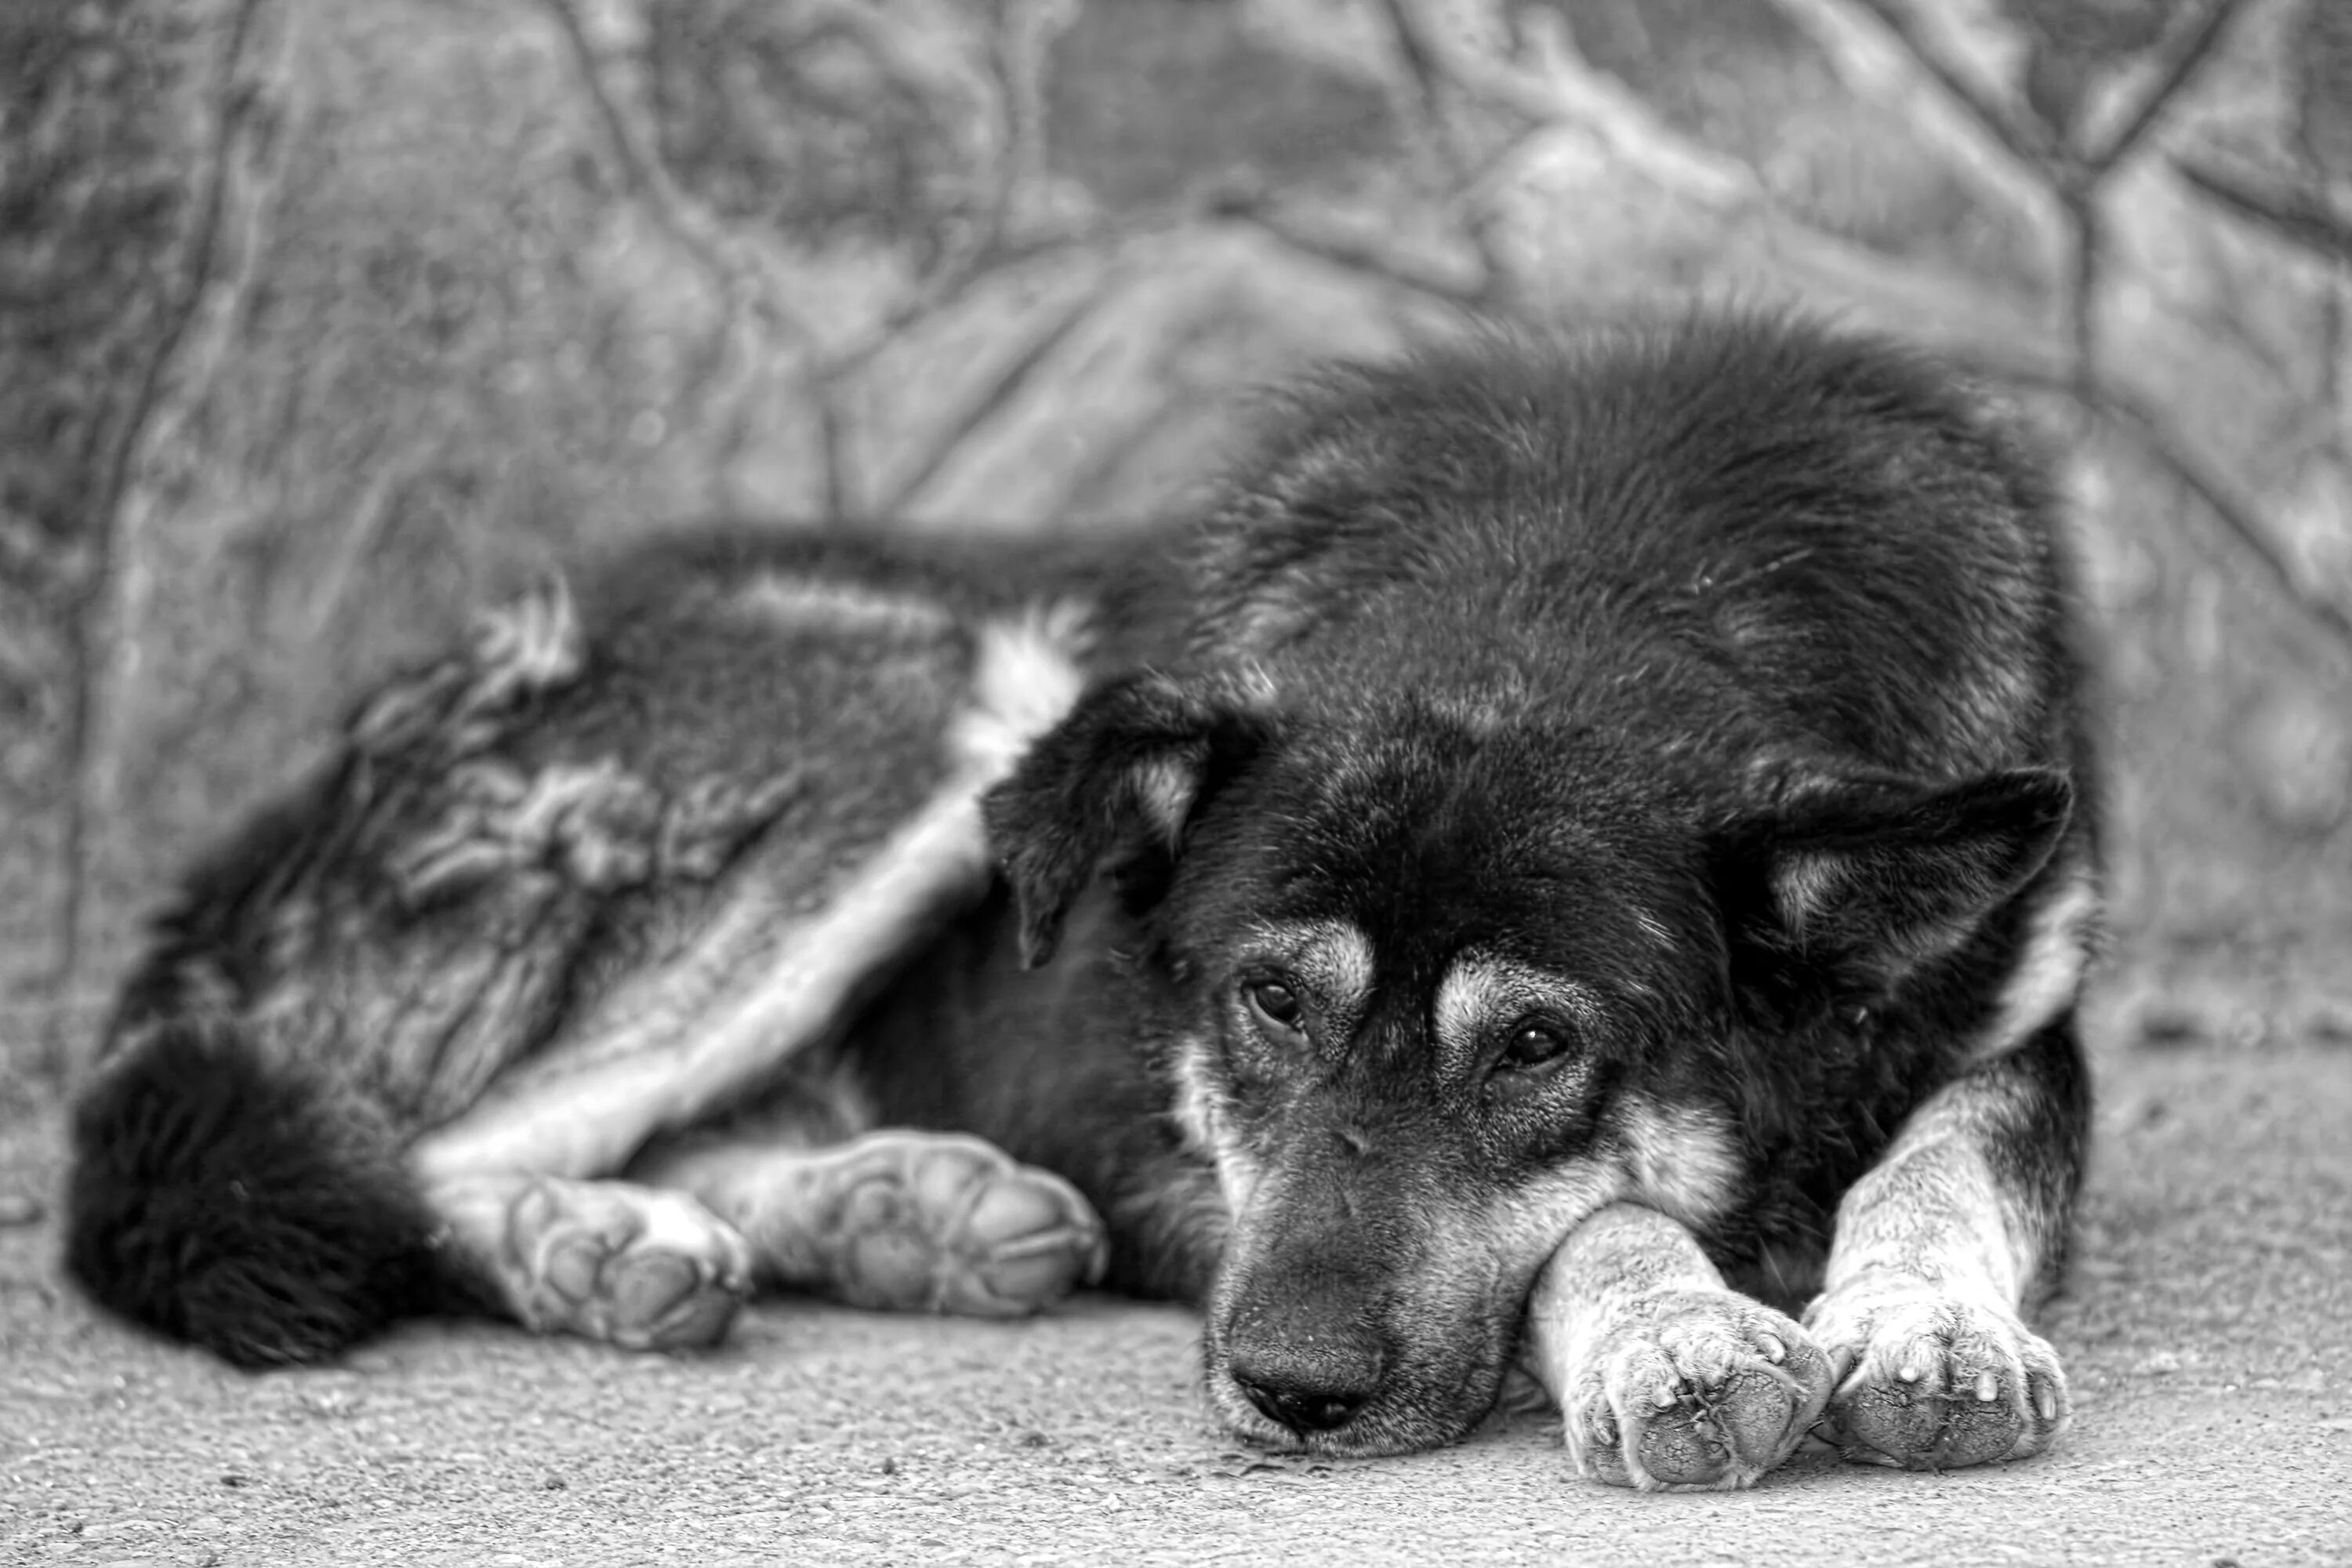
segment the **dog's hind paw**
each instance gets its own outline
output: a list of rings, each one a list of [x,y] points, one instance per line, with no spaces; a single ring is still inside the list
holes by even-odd
[[[2054,1350],[1997,1300],[1959,1297],[1909,1276],[1868,1275],[1819,1298],[1807,1311],[1807,1322],[1828,1352],[1838,1375],[1824,1429],[1851,1460],[1916,1469],[1939,1469],[2029,1457],[2050,1447],[2072,1413],[2065,1381]]]
[[[1730,1489],[1748,1487],[1791,1455],[1819,1415],[1832,1389],[1828,1360],[1803,1329],[1783,1315],[1736,1292],[1709,1289],[1661,1289],[1634,1296],[1613,1309],[1579,1352],[1562,1401],[1566,1445],[1580,1475],[1643,1489]]]
[[[516,1314],[529,1327],[541,1331],[567,1331],[638,1350],[671,1350],[710,1345],[722,1338],[751,1289],[752,1258],[744,1238],[688,1195],[627,1184],[532,1177],[512,1201],[507,1214],[506,1245],[498,1270]]]
[[[1106,1257],[1105,1230],[1086,1199],[1061,1177],[1015,1162],[984,1141],[962,1135],[885,1129],[814,1157],[787,1203],[770,1202],[752,1236],[766,1262],[790,1284],[866,1308],[1000,1317],[1024,1316],[1100,1278]]]

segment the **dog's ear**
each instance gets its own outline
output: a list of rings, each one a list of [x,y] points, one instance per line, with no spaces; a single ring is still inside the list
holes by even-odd
[[[1748,978],[1785,984],[1799,972],[1833,974],[1847,987],[1889,988],[1921,963],[1953,950],[2043,867],[2069,821],[2074,795],[2066,773],[2044,768],[1996,773],[1956,786],[1932,787],[1880,780],[1824,785],[1801,792],[1790,805],[1731,828],[1717,843],[1716,888],[1733,939],[1735,972],[1744,958],[1768,973]]]
[[[1068,907],[1107,861],[1172,863],[1198,806],[1259,749],[1267,732],[1268,684],[1254,672],[1224,671],[1178,677],[1149,671],[1118,678],[1095,689],[1031,749],[1011,775],[990,791],[982,802],[991,837],[1018,903],[1022,963],[1032,969],[1051,958]]]

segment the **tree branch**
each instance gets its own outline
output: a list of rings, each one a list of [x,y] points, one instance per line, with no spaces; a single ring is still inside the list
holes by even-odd
[[[626,188],[648,208],[661,228],[719,282],[724,304],[751,303],[809,348],[817,342],[814,330],[781,299],[762,260],[729,231],[726,224],[677,187],[650,141],[604,81],[601,61],[572,0],[541,0],[571,49],[579,79],[603,125]]]
[[[278,0],[236,0],[204,102],[211,117],[210,134],[195,174],[194,220],[170,260],[159,321],[106,453],[92,497],[93,540],[68,620],[66,644],[72,678],[62,724],[60,756],[69,782],[60,837],[54,942],[47,973],[36,983],[36,995],[59,1007],[45,1045],[46,1067],[60,1070],[70,1061],[72,1016],[62,999],[90,991],[89,925],[96,821],[112,816],[116,805],[114,721],[129,679],[130,656],[144,602],[142,545],[136,491],[138,471],[200,401],[234,325],[236,299],[221,300],[223,265],[235,266],[226,291],[238,298],[257,259],[263,200],[250,169],[268,142],[290,62],[294,11],[275,17],[277,58],[262,80],[249,74],[250,58]],[[242,224],[241,246],[228,237]]]
[[[1956,171],[1967,175],[1994,205],[2022,220],[2041,245],[2053,280],[2075,265],[2073,226],[2042,142],[2022,142],[2013,122],[1996,111],[1931,54],[1923,56],[1913,28],[1887,21],[1889,7],[1865,0],[1774,0],[1780,10],[1814,39],[1841,81],[1854,95],[1899,115],[1910,129],[1941,147]]]
[[[926,450],[896,477],[889,489],[873,508],[876,514],[886,518],[902,512],[973,434],[1012,403],[1040,368],[1127,279],[1123,268],[1109,268],[990,382],[988,385]]]
[[[2093,175],[2102,174],[2130,155],[2179,91],[2183,89],[2219,45],[2230,23],[2243,7],[2243,0],[2214,0],[2173,45],[2156,79],[2105,148],[2088,155],[2084,162]]]
[[[1221,215],[1246,224],[1296,254],[1425,297],[1464,309],[1485,310],[1495,307],[1499,292],[1496,275],[1487,270],[1475,282],[1460,281],[1387,252],[1376,244],[1349,237],[1310,234],[1254,202],[1236,203],[1220,209]]]
[[[1853,0],[1871,14],[1904,48],[1912,61],[2005,148],[2012,158],[2048,175],[2062,157],[2062,150],[2038,128],[2021,122],[1952,65],[1919,27],[1901,0]]]
[[[2294,566],[2260,522],[2257,509],[2238,494],[2234,485],[2205,462],[2189,453],[2179,434],[2158,410],[2114,386],[2093,385],[2087,400],[2092,408],[2134,434],[2145,450],[2194,495],[2286,600],[2347,652],[2352,654],[2352,616],[2343,605],[2307,588],[2299,579]]]
[[[2055,374],[2046,365],[1997,353],[1955,354],[1955,360],[1990,377],[2024,389],[2061,394],[2095,417],[2124,433],[2199,501],[2286,602],[2347,653],[2352,653],[2352,610],[2303,584],[2294,564],[2260,520],[2260,509],[2242,495],[2236,484],[2192,450],[2184,436],[2163,411],[2128,390],[2099,376],[2075,377]]]
[[[2326,260],[2352,266],[2352,219],[2334,210],[2318,189],[2290,184],[2274,174],[2259,174],[2251,170],[2231,170],[2210,159],[2179,154],[2170,160],[2173,168],[2194,188],[2223,206]]]

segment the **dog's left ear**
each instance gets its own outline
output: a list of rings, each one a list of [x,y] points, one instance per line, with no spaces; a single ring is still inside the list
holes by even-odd
[[[1146,670],[1096,687],[1058,725],[1037,742],[1011,775],[989,791],[982,803],[990,834],[1019,904],[1021,962],[1033,969],[1052,957],[1068,908],[1105,863],[1149,857],[1172,862],[1198,806],[1256,752],[1265,739],[1271,690],[1262,678],[1241,670],[1178,677]]]
[[[1742,954],[1785,976],[1791,968],[1834,971],[1846,983],[1890,988],[1920,963],[1957,948],[1997,909],[2041,870],[2064,830],[2074,795],[2065,773],[2021,768],[1941,788],[1874,781],[1833,785],[1807,793],[1799,802],[1726,833],[1717,843],[1716,887],[1734,941],[1736,972]]]

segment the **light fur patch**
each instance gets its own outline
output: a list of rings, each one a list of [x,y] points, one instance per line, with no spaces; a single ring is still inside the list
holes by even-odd
[[[1642,1094],[1628,1094],[1614,1116],[1620,1142],[1619,1160],[1626,1178],[1628,1196],[1693,1227],[1702,1226],[1728,1209],[1742,1176],[1731,1130],[1717,1111],[1699,1107],[1662,1105]]]
[[[1550,1258],[1571,1231],[1601,1208],[1626,1196],[1622,1171],[1599,1159],[1579,1158],[1555,1167],[1498,1199],[1486,1213],[1481,1245],[1487,1248],[1490,1261],[1527,1267]]]
[[[1233,1133],[1226,1113],[1226,1099],[1205,1041],[1191,1037],[1178,1044],[1174,1053],[1175,1119],[1191,1149],[1209,1160],[1229,1213],[1237,1218],[1244,1215],[1263,1175],[1256,1161]]]
[[[499,688],[499,691],[548,689],[574,679],[585,662],[586,638],[569,584],[560,574],[550,574],[529,592],[479,617],[476,626],[472,649],[483,686]]]
[[[1534,1013],[1563,1013],[1575,1019],[1590,1020],[1599,1016],[1600,1001],[1589,988],[1514,959],[1470,951],[1457,956],[1441,981],[1433,1006],[1433,1022],[1443,1063],[1456,1071],[1467,1070],[1492,1033]]]
[[[2003,986],[1999,1010],[1971,1054],[1971,1062],[1981,1063],[2008,1054],[2072,1004],[2079,993],[2090,954],[2090,928],[2100,906],[2096,880],[2086,868],[2080,868],[2033,913],[2021,958]]]
[[[894,593],[865,584],[782,574],[763,574],[735,594],[729,602],[730,608],[787,629],[830,631],[867,631],[900,635],[934,635],[949,630],[957,623],[953,612],[935,600],[911,594]]]
[[[1199,786],[1199,757],[1198,753],[1157,758],[1136,766],[1129,779],[1144,816],[1160,841],[1172,849],[1180,841]]]
[[[984,885],[992,866],[978,799],[1075,701],[1083,682],[1072,651],[1084,619],[1066,606],[982,626],[970,703],[952,726],[957,772],[884,842],[812,918],[794,914],[755,858],[732,879],[711,921],[681,961],[640,973],[615,990],[570,1040],[505,1075],[468,1113],[419,1140],[410,1157],[425,1182],[504,1169],[585,1178],[615,1171],[653,1134],[697,1122],[766,1081],[798,1052],[832,1033],[858,986],[931,929],[939,910]]]
[[[951,737],[953,752],[984,788],[1009,773],[1032,744],[1062,720],[1076,703],[1086,681],[1082,661],[1090,638],[1087,607],[1075,601],[1062,600],[1034,606],[1015,618],[988,621],[980,629],[969,705],[956,721]]]
[[[1826,910],[1847,881],[1846,868],[1841,859],[1826,855],[1799,853],[1783,858],[1773,883],[1779,912],[1783,921],[1793,929],[1801,929],[1810,919]]]
[[[779,890],[758,886],[756,861],[732,889],[719,929],[706,933],[686,961],[636,976],[562,1050],[505,1076],[467,1115],[420,1140],[410,1157],[427,1182],[491,1169],[587,1177],[611,1173],[654,1133],[695,1122],[739,1098],[835,1026],[854,991],[874,970],[899,956],[934,921],[936,910],[983,883],[991,866],[974,785],[961,782],[937,795],[876,851],[815,918],[802,922],[780,918]],[[760,931],[761,957],[751,963],[713,963],[709,956],[730,946],[725,927],[739,922]]]
[[[1824,1289],[1832,1291],[1859,1275],[1880,1269],[1909,1274],[1957,1293],[1989,1291],[2008,1306],[2019,1305],[2040,1268],[2053,1226],[2049,1217],[2007,1202],[1983,1151],[1992,1137],[2026,1112],[2020,1087],[1981,1074],[1945,1087],[1915,1111],[1881,1160],[1849,1190],[1840,1205]]]

